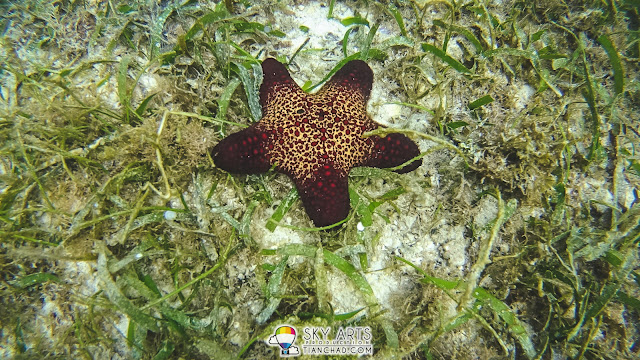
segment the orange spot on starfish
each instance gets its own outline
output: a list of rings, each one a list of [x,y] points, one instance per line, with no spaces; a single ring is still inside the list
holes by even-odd
[[[401,165],[419,154],[419,149],[413,141],[401,134],[391,134],[383,138],[377,137],[362,138],[364,132],[381,127],[368,116],[366,109],[373,80],[373,73],[365,62],[358,60],[347,62],[316,94],[307,94],[294,82],[284,65],[273,59],[265,59],[262,64],[264,79],[260,89],[260,100],[264,118],[248,128],[227,137],[212,149],[212,157],[216,166],[231,173],[242,174],[266,173],[275,163],[277,171],[287,174],[294,182],[307,213],[316,226],[327,226],[345,219],[349,214],[348,173],[352,168],[360,166],[387,168]],[[422,163],[419,159],[396,171],[402,173],[414,170]]]

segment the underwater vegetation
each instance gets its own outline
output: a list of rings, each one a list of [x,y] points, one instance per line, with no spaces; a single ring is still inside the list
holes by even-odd
[[[2,3],[0,55],[0,352],[1,358],[171,359],[276,358],[278,349],[266,343],[279,326],[369,327],[375,358],[446,359],[503,358],[637,359],[640,355],[640,291],[639,246],[640,122],[640,5],[637,0],[560,1],[335,0],[117,1],[28,0]],[[271,57],[283,64],[305,93],[319,89],[349,61],[366,61],[375,76],[366,112],[382,127],[364,135],[377,140],[396,132],[418,146],[421,165],[405,175],[373,167],[357,167],[349,173],[347,188],[349,211],[343,224],[328,231],[314,226],[292,181],[270,168],[262,174],[233,175],[217,167],[210,152],[223,138],[252,126],[263,117],[259,90],[264,78],[261,61]]]

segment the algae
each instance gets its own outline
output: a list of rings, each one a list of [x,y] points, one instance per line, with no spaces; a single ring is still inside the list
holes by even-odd
[[[277,356],[265,341],[280,323],[296,326],[370,326],[373,334],[374,358],[461,359],[490,358],[638,358],[640,300],[638,190],[640,174],[638,115],[640,109],[638,5],[634,0],[583,1],[291,1],[62,1],[31,0],[1,4],[0,89],[0,358],[260,358]],[[302,88],[315,89],[347,59],[366,59],[376,75],[368,112],[377,121],[418,141],[424,164],[415,172],[399,175],[387,170],[360,168],[350,174],[351,213],[345,223],[330,230],[313,228],[289,179],[278,173],[234,177],[215,168],[207,151],[223,137],[249,125],[260,117],[257,92],[261,79],[259,60],[273,56],[286,63],[295,79],[311,79]]]

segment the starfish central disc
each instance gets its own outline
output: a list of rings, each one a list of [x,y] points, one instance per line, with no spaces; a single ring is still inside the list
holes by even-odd
[[[307,94],[295,83],[284,66],[274,59],[266,59],[262,64],[264,79],[260,89],[260,100],[264,118],[248,128],[225,138],[211,152],[216,166],[229,172],[246,174],[266,172],[274,164],[277,171],[287,174],[294,182],[308,214],[316,226],[325,226],[343,220],[349,213],[348,174],[351,169],[358,166],[393,167],[403,164],[419,154],[418,146],[402,134],[391,134],[383,138],[375,137],[362,138],[363,133],[381,127],[367,115],[366,108],[373,80],[373,73],[365,62],[357,60],[349,62],[344,66],[315,94]],[[418,159],[398,171],[402,173],[416,169],[422,163]]]

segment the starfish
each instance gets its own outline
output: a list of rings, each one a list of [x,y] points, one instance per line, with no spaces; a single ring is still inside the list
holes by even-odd
[[[285,66],[271,57],[262,62],[264,78],[260,88],[260,102],[263,114],[262,119],[244,130],[232,134],[221,141],[212,149],[212,157],[217,167],[231,173],[240,174],[253,174],[267,172],[273,165],[275,170],[289,176],[294,182],[307,213],[317,227],[323,227],[341,221],[347,217],[350,209],[348,189],[348,174],[352,168],[362,166],[384,168],[397,167],[420,154],[416,144],[403,134],[393,133],[383,137],[362,137],[362,133],[382,127],[368,116],[366,109],[373,81],[373,72],[364,61],[354,60],[347,63],[315,94],[307,94],[294,82]],[[401,174],[414,170],[420,166],[421,160],[416,160],[396,171]]]

